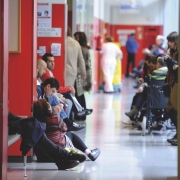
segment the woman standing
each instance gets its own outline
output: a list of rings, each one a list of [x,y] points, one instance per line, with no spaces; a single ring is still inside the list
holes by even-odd
[[[178,80],[178,33],[176,32],[172,32],[167,36],[168,44],[169,55],[165,56],[165,58],[164,59],[167,65],[168,69],[167,78],[166,76],[166,81],[171,90],[170,93],[170,99],[167,106],[167,114],[175,126],[177,131],[177,105],[178,101],[177,96],[177,92],[178,84],[177,86]],[[170,145],[176,145],[177,147],[177,133],[176,133],[174,137],[170,139],[167,139],[168,142],[172,144]]]
[[[102,59],[101,64],[104,76],[105,83],[104,90],[105,93],[112,93],[114,91],[113,86],[113,79],[117,62],[116,61],[117,57],[121,55],[122,55],[122,51],[118,48],[118,46],[113,43],[113,38],[111,36],[107,36],[105,39],[105,43],[102,46]]]
[[[81,47],[82,52],[85,63],[86,74],[86,78],[82,83],[80,74],[81,74],[79,67],[78,70],[78,75],[76,79],[76,87],[75,85],[76,93],[76,97],[78,101],[81,105],[81,106],[85,108],[87,114],[88,114],[92,113],[92,109],[86,109],[86,102],[84,94],[85,91],[89,92],[91,90],[92,86],[92,75],[91,60],[89,51],[90,47],[87,44],[87,38],[85,33],[83,32],[76,32],[74,35],[75,38],[79,43]],[[77,117],[74,119],[79,120],[84,120],[87,118],[85,117]]]

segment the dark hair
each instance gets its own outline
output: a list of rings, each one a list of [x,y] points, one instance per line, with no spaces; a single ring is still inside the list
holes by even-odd
[[[78,41],[80,45],[80,46],[85,47],[89,49],[90,49],[90,46],[87,45],[87,38],[85,33],[83,32],[78,32],[74,33],[74,36],[78,35],[79,39]]]
[[[80,31],[78,31],[74,33],[74,37],[77,35],[79,35]]]
[[[48,78],[42,83],[44,87],[48,85],[49,83],[50,85],[51,88],[56,88],[56,90],[58,90],[60,86],[59,81],[55,78]]]
[[[46,100],[44,99],[40,99],[34,102],[33,103],[33,117],[34,117],[38,120],[42,122],[46,122],[48,118],[52,117],[53,115],[51,111],[49,110],[49,106]]]
[[[48,58],[49,57],[55,57],[50,53],[46,53],[42,56],[42,60],[44,60],[47,64]]]
[[[135,33],[131,33],[130,36],[135,36]]]
[[[174,57],[175,59],[174,54],[177,54],[178,50],[178,33],[175,31],[171,32],[167,37],[168,43],[170,41],[171,42],[175,42],[175,47],[176,45],[175,49],[170,49],[170,55],[173,59]],[[168,44],[168,48],[169,50],[169,46]]]
[[[150,56],[148,62],[151,63],[156,64],[157,62],[156,56]]]

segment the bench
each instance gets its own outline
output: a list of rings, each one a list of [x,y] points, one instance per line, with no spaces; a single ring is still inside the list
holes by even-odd
[[[14,143],[20,139],[21,137],[21,135],[19,134],[14,134],[12,135],[8,135],[8,146],[12,145]],[[26,171],[27,157],[28,156],[24,156],[24,177],[27,177]],[[23,119],[27,118],[27,116],[18,116],[21,117]]]

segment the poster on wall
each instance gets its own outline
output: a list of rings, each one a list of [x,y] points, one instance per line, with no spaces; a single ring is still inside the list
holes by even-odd
[[[38,3],[37,14],[38,19],[37,20],[37,26],[40,28],[51,28],[52,26],[52,4],[50,3]]]

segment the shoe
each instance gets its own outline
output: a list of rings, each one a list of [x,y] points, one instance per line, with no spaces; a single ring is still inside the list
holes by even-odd
[[[170,139],[168,139],[166,140],[170,143],[177,142],[177,132],[174,137]]]
[[[176,141],[177,142],[172,142],[171,145],[176,146],[178,146],[178,142]]]
[[[74,161],[63,160],[61,161],[56,163],[56,164],[58,168],[58,170],[62,170],[69,169],[76,167],[78,164],[79,166],[79,161],[73,160]]]
[[[86,115],[90,115],[93,111],[93,109],[85,109],[85,113]]]
[[[139,110],[138,111],[137,107],[134,106],[131,110],[130,112],[125,112],[125,113],[129,118],[133,118],[134,116],[138,114]]]
[[[100,149],[96,148],[96,149],[90,151],[92,152],[88,154],[88,157],[93,161],[95,161],[97,159],[101,152]]]
[[[74,122],[73,121],[73,126],[69,127],[68,126],[68,131],[78,131],[84,128],[85,128],[85,124],[78,124]]]
[[[85,161],[86,160],[86,156],[83,154],[79,154],[70,152],[68,155],[67,159],[69,160],[73,160],[78,161],[81,163]]]

